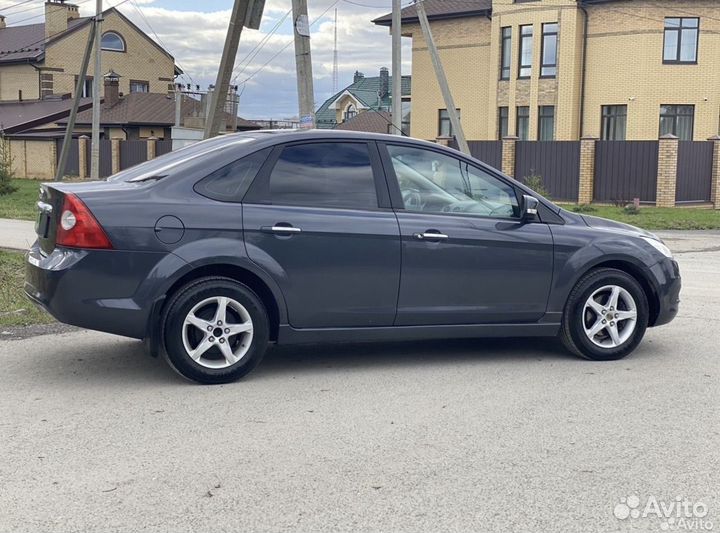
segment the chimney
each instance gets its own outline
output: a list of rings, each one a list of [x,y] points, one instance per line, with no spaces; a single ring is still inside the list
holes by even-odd
[[[77,5],[65,3],[65,0],[47,0],[45,4],[45,37],[46,39],[62,33],[68,29],[68,21],[79,18],[79,13]]]
[[[354,75],[354,79],[353,83],[357,83],[361,80],[364,79],[364,74],[358,71],[356,71]]]
[[[383,99],[387,97],[389,93],[389,69],[383,66],[380,70],[380,83],[379,94],[380,98]]]
[[[107,109],[111,108],[120,101],[119,84],[119,80],[120,76],[111,69],[107,74],[104,75],[104,97],[103,108]]]
[[[0,16],[0,29],[6,28],[5,16],[1,15]]]

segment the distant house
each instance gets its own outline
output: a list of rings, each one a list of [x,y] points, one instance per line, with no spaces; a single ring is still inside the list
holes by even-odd
[[[355,116],[346,120],[342,123],[337,125],[335,129],[349,131],[356,131],[378,133],[393,133],[392,120],[392,114],[386,111],[370,111],[359,113]]]
[[[77,5],[60,0],[48,0],[45,4],[45,21],[37,24],[6,27],[5,18],[0,15],[0,101],[17,100],[38,100],[53,94],[74,94],[83,53],[92,22],[92,17],[80,17]],[[103,11],[101,60],[103,72],[114,71],[121,75],[120,93],[165,93],[173,89],[175,77],[183,72],[175,65],[174,58],[157,43],[135,25],[115,7]],[[83,96],[91,96],[93,65],[89,66]]]
[[[114,77],[106,76],[104,87],[105,97],[103,101],[100,115],[101,137],[108,139],[138,140],[153,137],[160,139],[170,139],[172,127],[176,120],[176,104],[174,94],[132,93],[121,96],[118,89],[119,81]],[[195,126],[195,119],[199,120],[198,126],[203,127],[204,121],[205,105],[198,100],[182,95],[180,119],[183,126]],[[231,115],[226,113],[225,122],[227,132],[244,131],[261,129],[259,125],[238,117],[235,121]],[[80,134],[90,132],[92,121],[92,108],[77,114],[75,133]],[[64,118],[57,122],[64,129],[68,120]]]
[[[378,116],[389,116],[392,106],[391,90],[392,80],[387,68],[382,68],[378,77],[366,77],[360,72],[355,73],[353,83],[327,100],[316,112],[316,124],[319,129],[330,129],[335,128],[361,114],[370,111],[376,112],[380,111],[384,113]],[[409,129],[410,116],[411,76],[402,76],[403,115],[403,130],[406,124]],[[355,124],[370,124],[370,122],[362,121]],[[393,124],[388,117],[388,125]],[[376,119],[372,125],[377,125]],[[387,134],[387,127],[383,131]]]

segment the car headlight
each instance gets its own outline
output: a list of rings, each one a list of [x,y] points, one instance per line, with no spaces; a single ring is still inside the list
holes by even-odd
[[[660,240],[656,240],[648,237],[642,237],[644,241],[651,245],[658,251],[666,257],[671,258],[673,257],[671,250],[662,242]]]

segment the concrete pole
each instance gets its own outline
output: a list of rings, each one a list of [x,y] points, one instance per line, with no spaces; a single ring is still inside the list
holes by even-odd
[[[391,133],[398,135],[403,135],[402,128],[402,55],[401,32],[401,0],[393,0],[392,23],[391,31],[392,31],[392,118],[394,129]]]
[[[310,26],[308,17],[307,0],[292,0],[294,27],[294,42],[295,48],[300,127],[304,129],[310,129],[315,127],[314,93],[310,39]]]
[[[55,177],[55,181],[62,181],[64,176],[73,133],[80,101],[82,97],[82,90],[85,84],[86,74],[89,64],[95,37],[96,26],[91,24],[85,51],[83,57],[81,68],[76,85],[73,104],[65,132],[62,146]],[[84,174],[84,168],[82,174]]]
[[[175,96],[175,127],[180,127],[182,120],[182,105],[183,95],[182,91],[180,87],[176,85]]]
[[[101,44],[102,0],[96,0],[95,37],[95,57],[93,87],[92,123],[91,156],[91,179],[98,180],[100,176],[100,114],[101,110],[100,99],[100,89],[102,81]]]
[[[226,100],[243,27],[247,17],[250,0],[235,0],[233,9],[229,23],[227,35],[222,55],[219,69],[214,89],[208,96],[210,100],[210,109],[206,119],[204,134],[205,139],[217,136],[224,118]]]
[[[454,133],[457,139],[459,150],[467,155],[471,155],[457,111],[449,86],[429,24],[424,4],[424,0],[419,0],[416,4],[418,17],[421,27],[431,58],[431,59],[447,110]]]

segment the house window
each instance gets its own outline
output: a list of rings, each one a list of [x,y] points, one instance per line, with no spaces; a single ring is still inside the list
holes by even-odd
[[[539,106],[538,133],[538,141],[550,141],[554,140],[555,132],[555,106]]]
[[[411,115],[411,108],[412,110],[411,101],[403,100],[402,105],[402,124],[401,126],[403,135],[408,136],[410,135]]]
[[[357,114],[357,109],[355,105],[351,103],[347,107],[344,113],[344,121],[346,121],[356,116]]]
[[[676,136],[681,140],[688,141],[693,139],[694,119],[694,105],[662,105],[660,113],[660,136],[671,134]]]
[[[81,90],[81,97],[88,98],[93,96],[93,77],[89,76],[86,76],[83,86]],[[78,75],[75,78],[75,83],[77,83]]]
[[[448,111],[445,109],[440,109],[439,112],[439,130],[438,132],[440,137],[453,137],[454,133],[450,119]],[[460,109],[456,110],[459,119],[460,117]]]
[[[511,46],[512,38],[512,27],[502,27],[501,73],[500,78],[502,80],[509,80],[511,72],[511,56],[512,50]]]
[[[627,112],[627,105],[609,105],[602,107],[602,129],[601,136],[602,140],[617,141],[622,141],[626,140]]]
[[[533,48],[533,25],[520,26],[520,55],[519,78],[530,78],[532,70]]]
[[[101,49],[107,51],[126,52],[125,42],[121,35],[118,32],[109,31],[103,34],[101,42]]]
[[[509,135],[509,107],[499,107],[499,118],[498,122],[499,126],[499,139],[501,140]]]
[[[697,63],[699,35],[699,18],[665,18],[664,52],[663,59],[665,63]]]
[[[130,93],[149,93],[149,82],[140,80],[130,80]]]
[[[520,141],[525,141],[529,139],[529,132],[530,110],[529,106],[518,106],[517,109],[517,123],[516,134]]]
[[[542,54],[541,77],[550,78],[555,78],[557,74],[557,55],[558,33],[558,23],[549,23],[542,26]]]

